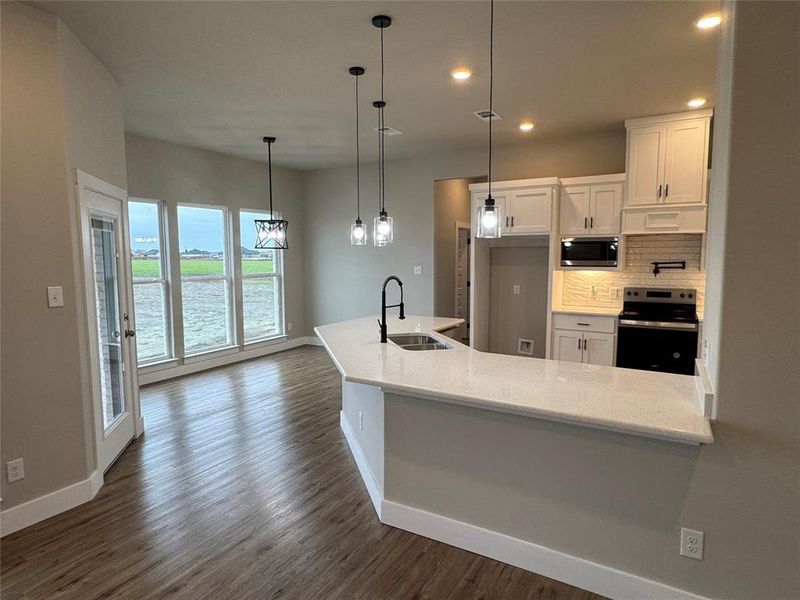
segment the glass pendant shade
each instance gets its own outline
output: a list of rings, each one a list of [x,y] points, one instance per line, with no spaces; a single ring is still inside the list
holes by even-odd
[[[288,249],[288,239],[287,235],[288,225],[288,221],[280,219],[269,219],[265,220],[259,219],[255,221],[257,233],[257,238],[255,246],[256,249]]]
[[[493,198],[489,197],[482,206],[479,207],[478,216],[478,230],[477,237],[482,238],[500,238],[502,229],[501,225],[502,219],[502,206],[496,205]]]
[[[367,230],[363,223],[359,218],[353,223],[351,224],[350,233],[350,241],[351,245],[366,245],[368,240]]]
[[[374,218],[373,237],[374,246],[385,246],[393,242],[393,218],[387,215],[386,211],[381,211],[379,215]]]

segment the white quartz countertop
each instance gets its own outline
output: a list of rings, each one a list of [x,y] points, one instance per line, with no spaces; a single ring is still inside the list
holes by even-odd
[[[551,309],[553,313],[566,314],[591,315],[601,316],[616,317],[620,314],[621,308],[599,307],[562,307],[564,306]]]
[[[387,324],[389,333],[425,332],[453,347],[447,350],[409,351],[391,343],[381,344],[376,316],[315,327],[315,331],[346,381],[378,386],[387,391],[503,412],[690,444],[713,443],[709,419],[700,413],[694,377],[688,376],[487,353],[472,349],[436,332],[448,330],[462,322],[458,319],[409,315],[404,321],[392,315]]]

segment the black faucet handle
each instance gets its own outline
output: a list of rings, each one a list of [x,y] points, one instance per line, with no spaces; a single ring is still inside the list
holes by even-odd
[[[399,318],[400,320],[404,320],[405,319],[404,308],[404,303],[402,302],[401,301],[399,307],[400,309],[399,314]]]

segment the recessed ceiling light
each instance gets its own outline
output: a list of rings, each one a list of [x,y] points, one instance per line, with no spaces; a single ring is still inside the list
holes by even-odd
[[[533,121],[529,120],[525,120],[520,123],[519,128],[520,130],[524,132],[528,132],[534,129],[535,125]]]
[[[701,29],[709,29],[718,26],[721,22],[721,16],[717,14],[711,14],[713,15],[708,15],[701,18],[696,22],[696,26]]]
[[[701,107],[705,105],[707,101],[706,99],[701,97],[690,99],[687,103],[688,106],[693,108],[697,108]]]
[[[451,72],[451,77],[456,80],[466,80],[470,78],[472,74],[471,70],[467,68],[457,68]]]

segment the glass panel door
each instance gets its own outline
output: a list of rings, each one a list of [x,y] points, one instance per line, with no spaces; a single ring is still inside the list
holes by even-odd
[[[116,218],[92,214],[91,225],[92,270],[93,271],[99,358],[99,371],[104,433],[106,432],[125,411],[125,404],[122,335],[123,328],[122,316],[120,312],[119,275],[117,246],[119,231],[118,223]]]

